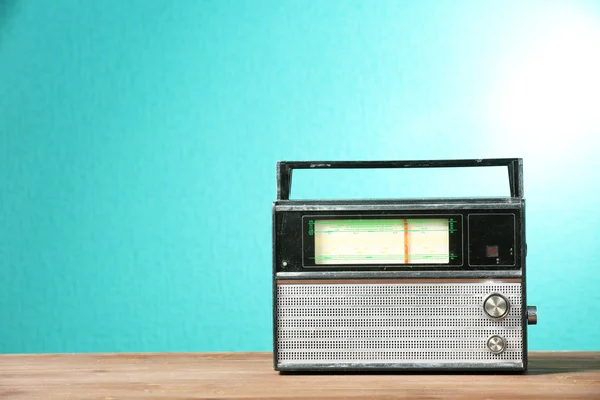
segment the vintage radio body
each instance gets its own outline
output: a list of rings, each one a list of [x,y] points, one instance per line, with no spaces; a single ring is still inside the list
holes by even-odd
[[[522,159],[484,159],[474,160],[328,162],[278,162],[277,167],[277,199],[273,204],[273,296],[274,370],[283,371],[469,370],[524,371],[527,367],[527,325],[537,323],[536,307],[527,307],[525,269],[526,254]],[[292,169],[345,168],[409,168],[480,167],[507,166],[511,197],[362,200],[290,200]]]

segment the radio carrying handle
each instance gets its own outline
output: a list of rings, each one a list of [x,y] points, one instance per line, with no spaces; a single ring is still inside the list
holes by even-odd
[[[292,172],[295,169],[359,169],[422,168],[448,168],[477,167],[508,167],[508,173],[511,197],[516,198],[522,198],[524,194],[523,191],[523,163],[521,158],[498,158],[496,159],[466,159],[432,160],[388,161],[317,161],[313,162],[305,161],[283,161],[277,162],[277,200],[289,200],[291,190]]]

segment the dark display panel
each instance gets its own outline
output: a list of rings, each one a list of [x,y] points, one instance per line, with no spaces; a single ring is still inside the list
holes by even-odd
[[[461,210],[455,213],[436,210],[419,210],[414,212],[370,210],[287,211],[275,213],[274,234],[276,238],[275,259],[275,268],[277,272],[367,271],[392,271],[396,270],[415,271],[473,270],[477,269],[496,270],[521,269],[524,246],[521,235],[522,223],[521,210],[495,210],[482,208],[478,210]],[[398,223],[404,224],[404,219],[411,220],[432,219],[435,225],[443,220],[448,220],[449,233],[448,242],[449,253],[447,262],[444,254],[434,254],[438,259],[434,264],[433,256],[424,263],[416,263],[415,257],[408,257],[408,263],[396,251],[396,256],[383,255],[387,260],[372,258],[360,260],[344,260],[342,264],[332,258],[325,260],[327,250],[324,245],[319,249],[315,249],[315,225],[320,229],[331,230],[332,224],[343,224],[337,228],[343,231],[353,227],[352,222],[349,226],[345,220],[362,221],[370,219],[381,222],[365,222],[362,228],[375,228],[385,230],[396,230],[401,239],[398,244],[404,245],[403,229],[398,229]],[[335,240],[320,244],[333,247]],[[356,254],[342,254],[348,258],[354,258]],[[321,256],[322,260],[317,260],[315,256]]]
[[[515,246],[516,236],[515,215],[511,213],[504,214],[469,214],[468,219],[469,261],[470,266],[514,266],[516,249]]]

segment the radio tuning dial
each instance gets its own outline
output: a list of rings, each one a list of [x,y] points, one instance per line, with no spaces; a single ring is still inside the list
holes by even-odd
[[[504,317],[508,312],[509,308],[509,304],[507,299],[503,296],[499,294],[493,294],[488,296],[484,302],[484,310],[487,315],[492,318],[497,319]]]

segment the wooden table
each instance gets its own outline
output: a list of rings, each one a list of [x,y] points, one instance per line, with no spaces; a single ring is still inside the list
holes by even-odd
[[[272,370],[271,353],[184,353],[0,355],[0,399],[89,399],[106,400],[129,399],[323,399],[391,399],[395,398],[460,399],[572,398],[577,399],[600,399],[600,353],[564,352],[530,353],[530,369],[526,375],[463,374],[305,375],[280,375]]]

